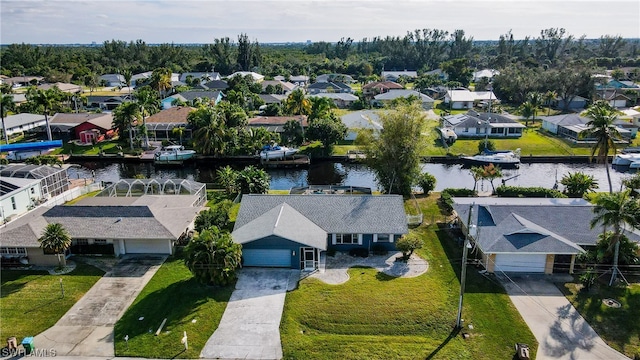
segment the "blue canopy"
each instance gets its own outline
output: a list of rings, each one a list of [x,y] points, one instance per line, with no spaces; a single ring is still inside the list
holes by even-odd
[[[8,144],[0,145],[0,152],[18,151],[22,151],[41,150],[62,147],[62,140],[54,140],[52,141],[28,142],[24,143],[20,143]]]

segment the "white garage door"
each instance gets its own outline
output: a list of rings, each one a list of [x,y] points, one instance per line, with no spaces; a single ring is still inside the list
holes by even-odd
[[[167,240],[139,240],[125,240],[125,249],[126,253],[145,253],[166,254],[170,254],[169,241]]]
[[[243,266],[268,267],[291,267],[291,250],[271,249],[242,249],[243,257],[244,261]]]
[[[521,272],[544,273],[546,258],[546,254],[496,254],[495,267],[494,272]]]
[[[626,100],[622,99],[624,100],[613,100],[611,105],[617,108],[626,107]]]

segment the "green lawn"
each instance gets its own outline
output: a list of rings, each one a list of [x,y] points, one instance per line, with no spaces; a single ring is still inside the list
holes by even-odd
[[[218,325],[234,287],[211,287],[202,285],[197,282],[179,257],[171,257],[161,267],[115,326],[115,348],[116,356],[125,356],[155,358],[198,358],[203,347]],[[185,351],[180,341],[185,330],[188,336],[189,350]],[[167,321],[160,335],[155,337],[155,332],[166,317]],[[128,348],[124,340],[125,335],[129,336]],[[138,319],[144,317],[143,321]]]
[[[281,327],[281,336],[285,358],[290,359],[484,359],[511,359],[514,353],[513,346],[515,342],[527,342],[534,351],[537,347],[537,342],[501,287],[469,268],[463,316],[466,324],[473,324],[473,330],[465,327],[464,331],[470,333],[470,339],[464,340],[454,331],[459,293],[459,260],[461,251],[448,236],[435,225],[423,225],[415,229],[425,238],[425,247],[417,252],[429,261],[429,270],[427,274],[411,279],[392,278],[368,268],[350,268],[350,281],[341,285],[327,285],[315,279],[308,278],[302,281],[298,289],[287,294]],[[417,199],[427,218],[433,215],[441,216],[435,202],[436,195]]]
[[[631,358],[640,355],[640,323],[638,319],[640,315],[640,285],[636,284],[626,287],[612,287],[602,284],[587,292],[578,290],[582,287],[576,283],[567,283],[561,289],[569,300],[585,319],[594,329],[610,346]],[[622,304],[621,308],[612,308],[601,303],[604,298],[613,298]]]
[[[100,153],[100,149],[107,154],[116,154],[119,152],[124,150],[125,152],[130,148],[114,140],[109,141],[105,141],[95,145],[81,146],[71,143],[67,143],[61,148],[54,150],[51,154],[64,154],[87,155],[97,155]],[[119,145],[122,148],[118,148]]]
[[[102,276],[104,272],[92,266],[76,261],[77,267],[73,272],[62,275],[50,275],[45,271],[13,270],[2,270],[1,274],[0,329],[0,340],[14,335],[19,341],[26,336],[35,336],[55,324]],[[61,297],[60,279],[62,279],[64,290],[64,298]]]

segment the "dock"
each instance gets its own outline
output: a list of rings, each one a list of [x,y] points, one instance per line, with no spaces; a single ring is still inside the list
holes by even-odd
[[[310,164],[310,160],[309,156],[305,155],[294,155],[294,156],[287,158],[279,160],[268,160],[260,159],[260,165],[267,167],[294,167],[307,166]]]
[[[351,162],[361,161],[366,159],[366,155],[363,151],[359,150],[348,150],[347,155],[347,159]]]

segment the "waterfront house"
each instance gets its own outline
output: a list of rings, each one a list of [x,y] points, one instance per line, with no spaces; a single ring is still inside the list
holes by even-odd
[[[149,140],[155,141],[168,140],[179,140],[179,135],[173,134],[173,128],[183,128],[182,140],[191,139],[192,137],[192,130],[188,123],[188,114],[196,109],[188,106],[178,106],[162,110],[157,113],[150,116],[145,119]],[[134,136],[138,133],[138,129],[134,127]]]
[[[99,95],[92,95],[87,97],[87,109],[93,109],[97,108],[103,111],[110,111],[116,108],[124,102],[129,100],[129,95],[128,94],[124,95],[113,95],[109,96]]]
[[[522,131],[527,127],[517,121],[502,115],[493,113],[479,113],[471,110],[464,114],[449,115],[442,117],[444,128],[452,128],[458,137],[475,138],[489,136],[489,137],[518,138],[522,136]]]
[[[383,129],[380,119],[376,111],[368,110],[360,110],[362,111],[349,112],[342,116],[341,115],[341,120],[348,130],[344,140],[355,140],[359,131],[363,129],[372,130],[375,134]]]
[[[49,118],[49,122],[53,139],[61,139],[65,141],[76,139],[80,139],[80,132],[87,130],[98,130],[98,134],[105,135],[112,128],[113,118],[111,113],[56,113],[54,116]],[[44,125],[30,130],[42,134],[46,134],[46,129]]]
[[[457,223],[465,234],[469,233],[473,248],[478,250],[477,257],[482,266],[490,273],[514,272],[521,273],[573,273],[576,255],[584,253],[586,248],[595,246],[602,231],[601,227],[592,228],[589,223],[593,217],[593,205],[583,199],[509,198],[453,198],[455,213],[457,217]],[[625,232],[631,241],[638,242],[640,237],[636,232]],[[470,227],[468,223],[470,207],[472,209]]]
[[[35,180],[40,184],[36,187],[30,186],[25,183],[19,183],[20,187],[29,187],[30,200],[35,198],[34,202],[38,202],[43,199],[45,200],[63,193],[69,189],[69,179],[65,167],[42,165],[16,164],[0,166],[0,178],[13,184],[13,180],[6,179],[22,179]],[[5,216],[9,216],[8,207],[3,207]]]
[[[284,125],[288,122],[293,120],[299,123],[303,128],[303,129],[308,127],[307,116],[305,115],[294,115],[290,116],[259,116],[248,119],[248,126],[251,128],[261,127],[271,132],[280,133],[284,133]]]
[[[395,100],[402,98],[408,99],[409,98],[415,98],[420,100],[423,109],[427,110],[433,108],[434,99],[426,95],[414,90],[404,89],[398,89],[375,95],[372,101],[372,105],[377,106],[383,106]]]
[[[571,114],[565,114],[550,116],[545,116],[541,117],[542,121],[542,129],[559,136],[574,141],[589,141],[594,140],[587,135],[589,128],[586,124],[592,119],[573,113]],[[623,138],[630,139],[634,137],[634,133],[637,133],[637,126],[636,126],[629,122],[622,121],[615,124],[620,134]]]
[[[354,248],[360,248],[372,251],[379,249],[394,250],[396,241],[404,234],[408,233],[407,220],[402,197],[398,195],[287,195],[260,195],[250,194],[243,196],[238,215],[232,234],[233,240],[243,245],[243,266],[278,267],[309,270],[316,269],[321,255],[325,250],[348,251]]]
[[[217,105],[221,101],[223,97],[222,92],[217,90],[189,90],[170,96],[166,98],[161,101],[161,105],[163,109],[168,109],[179,105],[175,105],[175,100],[179,100],[189,105],[193,105],[195,100],[198,99],[204,103],[209,103],[213,105]]]
[[[45,117],[41,114],[19,113],[20,114],[11,115],[4,117],[4,125],[6,129],[7,134],[10,138],[13,135],[20,134],[28,130],[41,126],[45,125]]]

